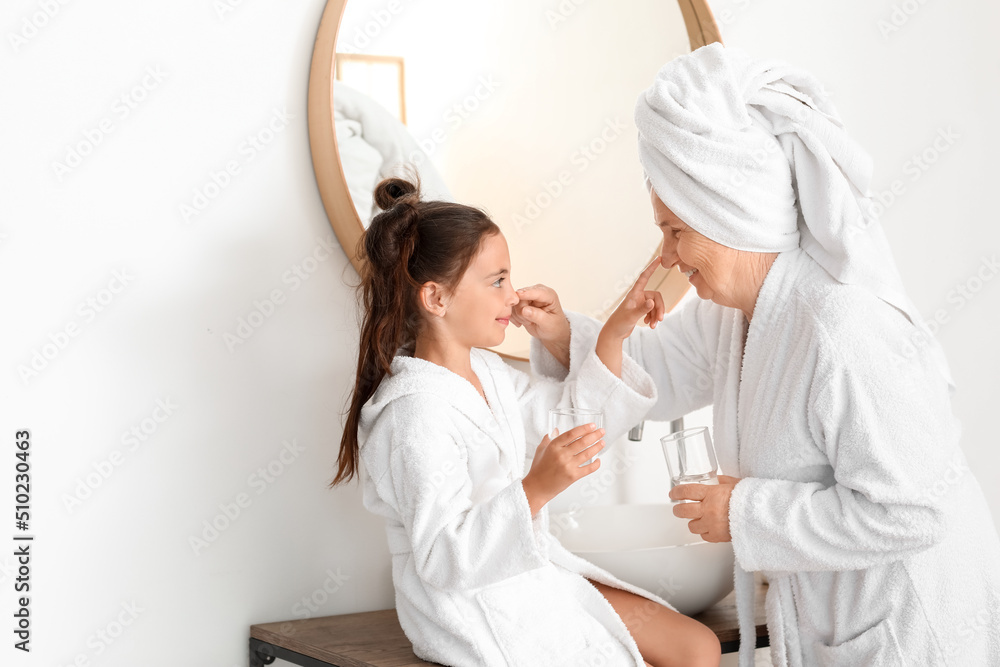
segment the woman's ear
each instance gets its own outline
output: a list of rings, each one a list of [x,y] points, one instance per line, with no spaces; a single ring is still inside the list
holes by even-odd
[[[431,315],[439,317],[443,317],[446,313],[448,302],[448,295],[443,285],[429,281],[421,286],[418,297],[421,307]]]

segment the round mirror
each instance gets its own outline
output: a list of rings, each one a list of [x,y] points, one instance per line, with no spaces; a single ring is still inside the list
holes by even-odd
[[[330,0],[323,16],[314,51],[309,91],[309,132],[315,172],[327,215],[346,253],[357,267],[356,244],[373,213],[372,192],[379,179],[417,170],[425,198],[447,199],[483,208],[500,227],[509,243],[513,285],[546,284],[556,289],[565,308],[605,319],[643,268],[658,252],[661,240],[643,182],[632,115],[637,96],[651,84],[659,68],[670,59],[721,39],[706,0],[643,0],[631,3],[567,0],[542,4],[528,0],[481,4],[458,0],[424,0],[412,8],[398,0]],[[654,275],[650,286],[662,292],[667,309],[673,308],[690,286],[682,273],[660,269]],[[509,327],[505,342],[493,350],[512,359],[527,359],[530,338],[521,328]]]

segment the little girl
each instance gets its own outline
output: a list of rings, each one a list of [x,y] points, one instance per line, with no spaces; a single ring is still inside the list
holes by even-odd
[[[658,596],[631,585],[567,551],[549,531],[546,503],[574,482],[600,469],[600,459],[584,464],[604,448],[604,436],[616,438],[642,419],[657,397],[652,381],[621,349],[640,316],[651,322],[663,315],[659,295],[634,288],[604,326],[573,382],[531,379],[485,349],[502,342],[518,296],[511,286],[507,244],[497,225],[478,209],[453,203],[419,200],[418,185],[396,178],[379,182],[373,197],[380,210],[360,241],[362,321],[357,375],[344,430],[334,485],[361,475],[365,508],[385,518],[399,621],[417,657],[455,667],[542,667],[719,665],[719,641],[707,627],[680,614]],[[545,434],[550,407],[599,407],[605,411],[606,430],[585,424],[552,438]],[[529,472],[524,474],[525,460],[533,453]],[[525,442],[539,442],[530,453]]]

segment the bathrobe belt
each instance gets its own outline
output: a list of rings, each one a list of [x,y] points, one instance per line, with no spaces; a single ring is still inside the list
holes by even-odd
[[[386,521],[386,531],[388,539],[388,545],[390,553],[394,555],[409,553],[412,551],[411,543],[405,529],[402,525],[392,524]]]

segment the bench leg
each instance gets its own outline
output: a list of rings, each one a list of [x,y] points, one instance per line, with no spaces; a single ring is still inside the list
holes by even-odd
[[[274,662],[276,658],[274,649],[271,645],[251,637],[249,640],[249,663],[250,667],[263,667]]]
[[[260,667],[273,663],[277,657],[300,667],[344,667],[340,664],[319,659],[259,640],[250,637],[249,643],[250,649],[250,667]],[[360,663],[351,660],[351,665]]]
[[[739,653],[739,639],[721,643],[722,654],[733,653]],[[758,636],[755,644],[755,648],[762,648],[769,647],[769,636],[765,635],[766,636]]]

